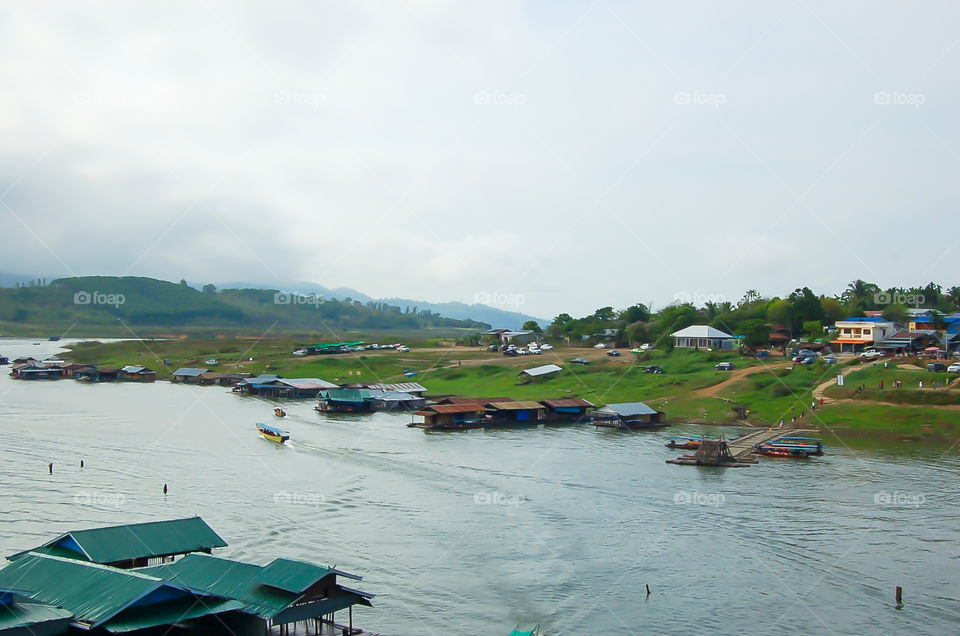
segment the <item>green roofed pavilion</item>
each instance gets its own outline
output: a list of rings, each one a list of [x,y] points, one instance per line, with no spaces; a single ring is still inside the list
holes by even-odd
[[[227,543],[199,517],[189,518],[70,531],[39,547],[9,556],[9,560],[13,561],[31,552],[43,553],[121,567],[134,567],[148,565],[148,560],[194,552],[210,552],[213,548],[226,547]]]
[[[62,608],[74,616],[74,624],[87,629],[102,627],[109,630],[111,619],[122,616],[124,611],[135,606],[146,606],[136,612],[142,626],[150,622],[145,615],[147,608],[170,608],[175,605],[182,611],[169,620],[171,615],[168,609],[151,624],[159,625],[236,608],[236,606],[222,603],[223,598],[205,599],[208,595],[149,575],[108,566],[36,553],[28,553],[0,570],[0,587],[15,587],[31,600]]]

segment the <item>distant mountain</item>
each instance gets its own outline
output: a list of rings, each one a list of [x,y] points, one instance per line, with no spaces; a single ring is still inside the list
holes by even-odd
[[[380,301],[393,305],[398,305],[405,309],[408,307],[420,310],[427,309],[448,318],[467,319],[488,323],[499,328],[520,329],[525,322],[532,320],[536,321],[543,327],[549,326],[551,320],[535,317],[527,314],[500,309],[481,304],[467,304],[459,302],[434,303],[396,298],[387,298]]]
[[[216,284],[218,289],[268,289],[273,288],[304,294],[314,293],[325,297],[341,300],[348,298],[365,303],[373,301],[401,307],[402,312],[428,310],[446,318],[462,320],[472,320],[487,323],[499,328],[518,329],[529,320],[537,321],[544,328],[552,321],[519,312],[505,310],[478,303],[470,304],[459,302],[436,303],[395,297],[375,299],[354,289],[341,287],[331,289],[316,283],[296,281],[269,285],[261,283],[243,282],[229,282]]]
[[[377,301],[339,300],[302,289],[283,290],[255,288],[233,289],[205,292],[188,285],[141,277],[92,276],[56,279],[43,286],[0,288],[0,322],[21,326],[64,327],[74,324],[99,327],[119,324],[155,328],[217,328],[243,330],[273,329],[290,331],[371,330],[467,329],[484,330],[490,327],[489,323],[443,317],[425,308],[412,311]]]
[[[315,294],[329,299],[358,301],[365,305],[371,301],[399,307],[402,313],[409,311],[416,313],[426,310],[445,318],[483,322],[498,328],[519,329],[527,321],[534,320],[544,327],[549,324],[549,320],[514,311],[505,310],[478,303],[470,304],[459,302],[436,303],[424,301],[400,298],[376,299],[355,289],[344,287],[330,288],[317,283],[302,281],[285,281],[273,283],[242,281],[213,282],[218,290],[278,290],[302,294]],[[34,280],[39,281],[45,277],[32,277],[17,273],[0,272],[0,287],[12,287]],[[201,290],[205,282],[188,281],[188,285],[195,290]],[[58,276],[45,276],[47,282],[52,282]],[[82,277],[95,279],[101,277]]]

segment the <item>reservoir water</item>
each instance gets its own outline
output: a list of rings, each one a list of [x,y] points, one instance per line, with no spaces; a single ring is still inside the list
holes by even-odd
[[[541,623],[548,635],[664,633],[887,633],[940,634],[960,632],[960,455],[957,448],[888,442],[842,443],[826,436],[826,456],[803,461],[764,459],[750,468],[712,469],[664,464],[680,453],[663,447],[669,434],[703,430],[685,425],[663,432],[625,433],[575,426],[428,434],[406,427],[409,414],[352,415],[317,414],[314,400],[284,401],[292,442],[282,447],[258,437],[255,422],[275,423],[272,401],[236,395],[221,387],[13,380],[5,367],[0,382],[0,555],[28,548],[69,529],[200,514],[230,545],[218,554],[264,563],[279,555],[327,564],[365,576],[357,587],[377,594],[375,608],[356,611],[356,624],[389,635],[440,634],[506,635],[515,624]],[[8,357],[52,355],[62,343],[0,340],[0,353]],[[895,607],[894,589],[904,586],[904,607]]]

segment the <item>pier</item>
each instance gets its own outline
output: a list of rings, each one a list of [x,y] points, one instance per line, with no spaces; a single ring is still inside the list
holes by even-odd
[[[704,439],[695,454],[684,455],[676,459],[666,460],[669,464],[686,465],[732,467],[744,467],[756,463],[756,459],[752,457],[754,449],[759,445],[768,443],[785,436],[791,436],[798,433],[812,432],[810,429],[789,428],[764,429],[749,433],[729,442],[725,440],[712,440]]]
[[[728,442],[728,449],[735,459],[742,460],[750,456],[755,446],[773,441],[784,436],[792,436],[803,433],[812,433],[816,431],[810,429],[792,428],[782,428],[764,429],[753,432],[735,439]]]

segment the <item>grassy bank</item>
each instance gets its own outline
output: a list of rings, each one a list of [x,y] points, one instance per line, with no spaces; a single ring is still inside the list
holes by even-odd
[[[408,354],[392,350],[300,358],[290,355],[300,340],[292,338],[254,339],[189,339],[78,344],[70,356],[80,362],[111,366],[142,364],[154,368],[163,378],[179,367],[206,367],[206,358],[217,358],[220,363],[212,369],[275,373],[287,377],[318,377],[335,383],[408,381],[404,373],[412,370],[433,396],[454,394],[483,397],[507,396],[516,399],[585,398],[597,404],[640,400],[667,412],[670,420],[717,424],[742,424],[733,408],[746,407],[750,424],[775,425],[782,419],[789,423],[794,415],[806,426],[821,425],[841,433],[861,433],[916,438],[957,438],[960,412],[951,407],[960,403],[960,390],[912,389],[923,378],[926,386],[950,379],[946,374],[934,374],[910,364],[884,369],[882,365],[862,366],[856,358],[838,366],[816,365],[793,366],[783,359],[754,360],[740,358],[737,354],[676,350],[668,354],[657,350],[639,359],[629,353],[614,359],[597,350],[559,347],[546,355],[510,358],[475,347],[454,346],[452,341],[438,337],[418,342]],[[800,413],[810,408],[815,388],[834,377],[843,371],[848,386],[828,388],[824,394],[839,401],[799,419]],[[559,376],[536,383],[523,383],[521,369],[549,363],[560,364],[564,370]],[[736,363],[735,372],[715,371],[715,363],[726,360]],[[657,363],[667,371],[663,374],[645,374],[641,367]],[[568,359],[581,356],[592,360],[589,366],[570,365]],[[903,379],[905,389],[890,390],[895,378]],[[855,387],[862,384],[872,387],[858,394]],[[878,390],[882,378],[886,389]]]

